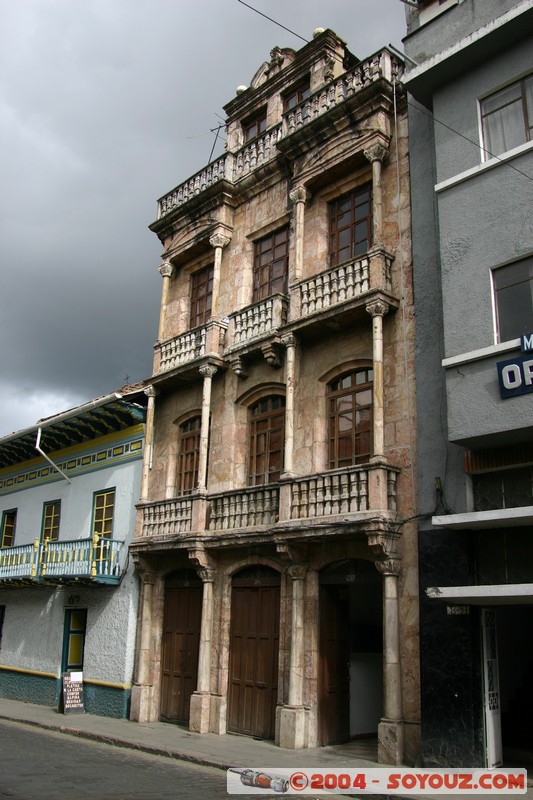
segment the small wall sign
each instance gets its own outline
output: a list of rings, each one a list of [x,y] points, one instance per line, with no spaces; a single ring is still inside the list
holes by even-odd
[[[521,335],[520,339],[521,349],[522,352],[533,352],[533,333],[527,333]]]
[[[526,356],[518,356],[513,359],[497,362],[496,366],[497,368],[500,392],[501,397],[505,399],[533,392],[533,359],[531,354]]]
[[[62,675],[62,688],[59,711],[65,714],[74,713],[85,713],[84,705],[83,686],[83,673],[78,671],[71,671]]]

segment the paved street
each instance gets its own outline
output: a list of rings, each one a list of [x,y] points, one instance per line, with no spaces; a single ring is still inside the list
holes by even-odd
[[[38,731],[17,723],[0,721],[1,756],[0,777],[0,798],[6,797],[15,800],[116,800],[208,800],[227,799],[225,771],[204,767],[162,757],[80,740],[57,733]]]

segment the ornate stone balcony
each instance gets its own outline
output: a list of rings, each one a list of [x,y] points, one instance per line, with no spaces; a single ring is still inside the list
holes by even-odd
[[[390,293],[392,289],[392,269],[393,257],[384,248],[376,247],[363,256],[317,274],[291,287],[291,308],[290,312],[291,320],[308,317],[351,302],[374,290]]]
[[[144,504],[142,508],[142,522],[141,537],[165,537],[191,532],[192,511],[193,501],[191,496]]]
[[[220,531],[233,529],[272,525],[277,521],[279,509],[279,488],[275,484],[224,493],[210,497],[209,531]]]
[[[0,581],[32,583],[66,583],[70,584],[80,582],[109,583],[119,583],[124,567],[121,561],[121,552],[124,542],[96,535],[90,538],[66,541],[46,541],[42,543],[37,539],[33,544],[0,549]]]
[[[156,344],[155,348],[156,362],[154,373],[158,374],[172,370],[208,355],[221,356],[227,327],[227,323],[216,320],[211,320],[204,326],[190,330],[169,340]]]
[[[401,76],[403,69],[401,61],[388,49],[384,49],[358,64],[353,68],[324,86],[304,101],[284,115],[281,122],[268,130],[259,138],[245,145],[236,152],[226,153],[160,198],[158,202],[158,220],[163,218],[187,202],[221,181],[235,184],[261,166],[274,159],[278,154],[277,144],[297,131],[310,124],[316,119],[382,79],[392,82]]]

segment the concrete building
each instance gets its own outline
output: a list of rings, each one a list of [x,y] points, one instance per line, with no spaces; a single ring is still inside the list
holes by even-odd
[[[411,61],[403,81],[408,89],[413,228],[414,289],[416,298],[418,458],[421,523],[420,546],[422,715],[423,758],[426,764],[494,766],[513,759],[517,749],[533,751],[531,722],[533,703],[529,686],[532,664],[533,546],[529,530],[533,520],[532,480],[533,448],[531,356],[533,323],[533,229],[531,218],[533,163],[533,3],[529,0],[421,0],[407,9],[408,31],[404,47]]]
[[[399,83],[404,64],[387,48],[360,61],[332,31],[318,31],[300,51],[279,47],[226,106],[226,152],[159,200],[157,220],[150,226],[163,244],[161,315],[149,393],[146,449],[136,537],[131,548],[142,582],[132,719],[144,721],[159,719],[186,724],[196,732],[235,733],[270,739],[287,748],[315,747],[359,736],[379,736],[379,759],[389,763],[414,762],[419,746],[418,609],[417,554],[413,482],[414,336],[411,282],[410,209],[405,95]]]
[[[35,426],[0,438],[0,696],[45,705],[58,705],[62,674],[70,670],[83,672],[84,703],[89,713],[128,718],[134,656],[139,584],[127,551],[135,526],[135,505],[140,491],[146,397],[142,394],[112,394],[38,422]]]

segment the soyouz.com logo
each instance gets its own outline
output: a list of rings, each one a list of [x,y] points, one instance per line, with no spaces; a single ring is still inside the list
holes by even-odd
[[[385,793],[391,795],[408,793],[412,795],[423,794],[459,794],[485,796],[492,795],[518,795],[527,793],[527,771],[523,769],[503,769],[491,771],[478,769],[399,769],[389,768],[354,769],[342,768],[333,769],[247,768],[232,768],[227,771],[227,790],[229,794],[262,794],[266,792],[280,794],[295,794],[338,793],[364,795]]]

